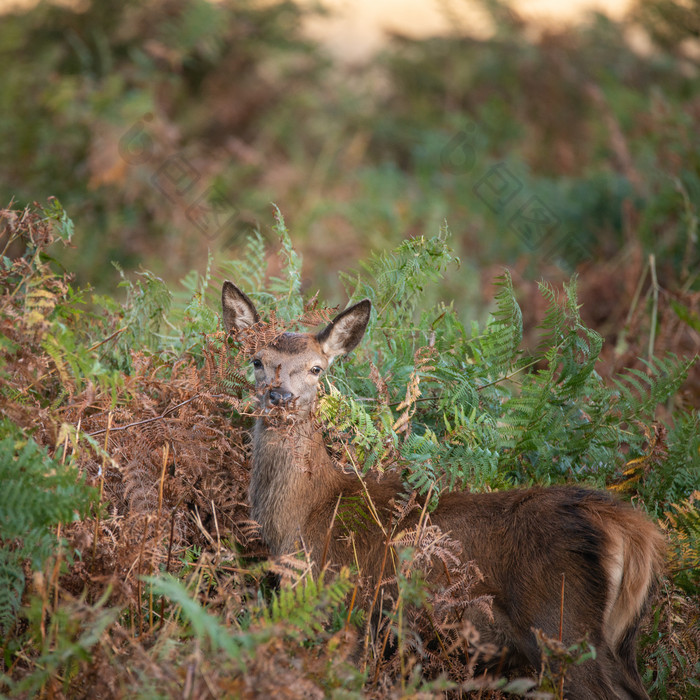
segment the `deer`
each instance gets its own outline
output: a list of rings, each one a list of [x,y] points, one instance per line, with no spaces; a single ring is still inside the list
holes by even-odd
[[[566,670],[565,696],[571,700],[648,699],[636,663],[637,634],[664,563],[665,539],[656,525],[643,513],[606,492],[572,485],[522,488],[490,492],[453,492],[440,495],[437,508],[427,517],[461,545],[461,560],[475,563],[482,575],[477,592],[492,597],[492,614],[473,620],[482,639],[503,650],[500,668],[509,672],[538,669],[542,661],[535,634],[536,629],[568,645],[586,637],[596,650],[596,657]],[[258,410],[252,433],[252,461],[249,490],[251,514],[273,556],[289,555],[303,548],[317,565],[355,566],[362,576],[376,581],[382,578],[386,543],[379,528],[358,528],[351,543],[337,515],[340,500],[355,498],[372,505],[377,516],[388,521],[396,498],[405,491],[399,476],[388,473],[381,478],[362,477],[342,469],[332,459],[315,416],[321,377],[335,359],[354,350],[363,338],[372,308],[367,298],[338,313],[319,333],[283,332],[251,354]],[[222,287],[223,323],[228,334],[253,332],[261,317],[249,296],[228,280]],[[284,411],[289,428],[280,428],[279,411]]]

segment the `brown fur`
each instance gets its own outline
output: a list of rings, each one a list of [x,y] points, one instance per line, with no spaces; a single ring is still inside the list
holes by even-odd
[[[539,668],[540,656],[533,630],[539,628],[552,638],[559,634],[562,573],[565,577],[563,642],[568,645],[586,636],[597,650],[597,658],[567,671],[566,698],[574,699],[648,698],[636,667],[635,648],[637,633],[655,579],[663,565],[664,541],[658,529],[642,514],[605,493],[577,487],[549,487],[480,494],[458,493],[444,494],[430,520],[462,545],[462,561],[475,561],[484,577],[473,593],[493,596],[493,620],[474,617],[482,640],[508,650],[509,669]],[[333,464],[312,415],[319,375],[337,355],[353,349],[362,338],[369,316],[369,302],[365,300],[343,312],[319,334],[287,334],[255,355],[258,394],[264,414],[254,428],[250,497],[253,518],[260,523],[262,535],[275,555],[290,553],[303,546],[317,564],[324,558],[335,566],[355,564],[368,580],[380,578],[386,540],[379,525],[368,516],[353,523],[351,543],[343,508],[369,510],[369,498],[385,527],[389,525],[395,497],[403,491],[399,478],[367,479],[364,488],[355,475],[344,473]],[[229,282],[222,293],[224,317],[236,331],[245,329],[259,318],[249,299]],[[286,391],[287,423],[277,418],[269,390]]]

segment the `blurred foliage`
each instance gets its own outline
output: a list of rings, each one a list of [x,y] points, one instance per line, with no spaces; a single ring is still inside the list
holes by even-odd
[[[333,270],[347,268],[373,248],[393,246],[406,236],[434,234],[447,218],[466,268],[446,278],[444,290],[473,308],[483,304],[477,270],[485,264],[522,262],[527,274],[556,278],[635,246],[655,256],[662,285],[697,289],[700,170],[698,68],[683,40],[697,33],[694,4],[664,0],[640,0],[628,18],[617,22],[595,13],[577,25],[555,30],[531,26],[500,1],[481,3],[494,28],[492,37],[476,39],[458,25],[449,36],[417,40],[393,35],[381,54],[359,67],[331,61],[303,35],[304,19],[312,10],[292,2],[157,0],[146,3],[131,1],[110,5],[86,1],[75,10],[43,3],[31,11],[4,16],[0,28],[0,92],[0,203],[23,205],[55,195],[69,208],[82,233],[60,259],[85,282],[109,286],[112,259],[128,270],[142,263],[168,281],[203,263],[208,251],[238,253],[251,226],[272,239],[272,200],[284,210],[309,263],[304,276],[330,295],[340,293]],[[640,29],[658,43],[642,51],[632,35]]]
[[[62,259],[81,279],[101,283],[113,260],[130,269],[145,259],[160,258],[159,270],[183,270],[182,261],[199,257],[217,231],[210,217],[223,224],[235,210],[245,218],[246,198],[221,205],[221,198],[240,188],[242,177],[254,185],[254,148],[246,144],[259,138],[273,142],[278,139],[276,122],[263,115],[292,114],[313,107],[302,98],[311,92],[324,62],[313,47],[301,40],[299,28],[304,12],[292,2],[259,3],[240,1],[213,4],[202,0],[159,0],[147,3],[132,0],[121,3],[86,2],[74,10],[43,2],[31,11],[4,16],[0,25],[0,58],[4,66],[0,81],[4,98],[0,107],[0,202],[23,204],[57,195],[89,234],[76,241],[77,250]]]
[[[638,0],[633,12],[655,40],[665,48],[682,52],[686,41],[700,39],[700,2],[696,0],[688,0],[681,2],[674,0]]]

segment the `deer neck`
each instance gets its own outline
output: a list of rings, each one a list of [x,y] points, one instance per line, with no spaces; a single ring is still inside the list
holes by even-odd
[[[334,466],[323,441],[320,427],[315,420],[310,419],[296,422],[289,425],[269,425],[265,418],[258,418],[254,431],[250,488],[251,516],[260,524],[263,538],[275,555],[293,552],[303,545],[311,546],[304,542],[304,529],[309,513],[322,502],[331,499],[334,494],[339,492],[341,476]]]

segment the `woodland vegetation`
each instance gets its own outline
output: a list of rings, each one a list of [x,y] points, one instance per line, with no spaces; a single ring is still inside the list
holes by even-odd
[[[295,697],[558,697],[559,680],[549,661],[581,664],[592,651],[585,639],[570,649],[543,637],[541,675],[513,680],[473,678],[473,663],[486,649],[450,616],[456,597],[470,597],[468,576],[450,591],[433,590],[425,580],[425,567],[453,562],[449,541],[396,537],[398,597],[371,631],[355,598],[357,576],[347,569],[314,579],[303,555],[270,561],[249,517],[247,494],[252,398],[247,358],[220,327],[220,281],[232,279],[253,298],[275,331],[319,325],[349,301],[369,297],[374,305],[367,336],[352,356],[333,364],[319,405],[334,457],[361,476],[371,470],[399,470],[408,487],[435,503],[449,489],[495,490],[530,484],[578,483],[611,490],[650,514],[668,534],[669,558],[639,645],[639,665],[652,698],[700,698],[700,369],[700,291],[698,237],[700,170],[697,3],[643,0],[619,23],[597,14],[566,30],[537,30],[497,1],[482,3],[493,21],[493,36],[477,40],[464,33],[419,41],[395,35],[367,67],[340,65],[302,36],[303,11],[294,2],[159,2],[86,3],[77,11],[45,4],[0,21],[0,191],[0,635],[3,641],[0,694],[10,697],[122,698]],[[506,183],[511,199],[493,199],[494,176]],[[631,32],[645,31],[647,50],[631,48]]]

